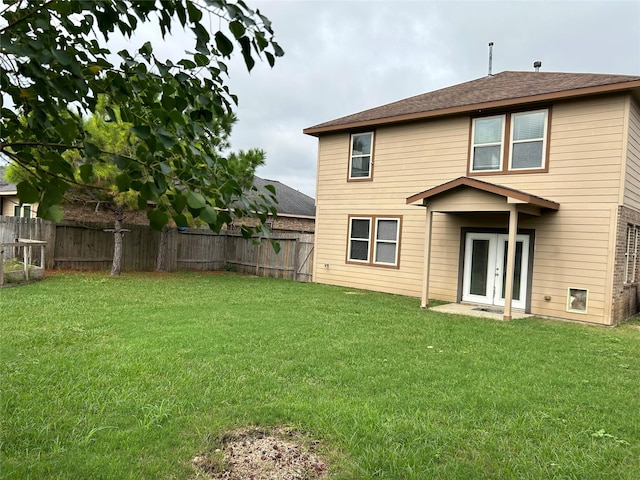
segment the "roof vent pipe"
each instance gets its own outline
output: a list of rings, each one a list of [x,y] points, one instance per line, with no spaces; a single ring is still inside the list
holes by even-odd
[[[492,55],[494,42],[489,42],[488,47],[489,45],[489,60],[488,75],[491,76],[492,76]]]
[[[535,72],[539,72],[541,65],[542,67],[542,62],[540,61],[535,61],[533,65],[535,70]]]

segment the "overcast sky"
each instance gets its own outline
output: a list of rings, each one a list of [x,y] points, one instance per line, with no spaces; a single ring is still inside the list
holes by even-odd
[[[240,62],[234,62],[229,81],[230,87],[239,96],[238,121],[232,136],[233,149],[262,148],[267,152],[267,163],[257,171],[259,176],[285,183],[311,196],[315,196],[315,175],[318,139],[302,134],[302,129],[326,121],[404,98],[485,76],[488,72],[488,42],[494,42],[493,73],[509,70],[533,71],[533,61],[542,60],[542,71],[605,73],[640,75],[640,1],[587,1],[573,2],[551,1],[473,1],[469,2],[439,1],[247,1],[250,5],[258,8],[272,20],[277,40],[286,52],[271,70],[266,63],[257,65],[251,75],[244,71]]]
[[[408,97],[482,77],[488,74],[488,42],[494,42],[493,73],[509,70],[533,71],[533,61],[542,60],[542,71],[605,73],[640,75],[640,1],[443,1],[245,0],[253,8],[257,8],[271,19],[277,40],[285,51],[272,70],[265,61],[259,64],[248,74],[240,57],[231,61],[228,84],[232,92],[239,96],[238,119],[231,138],[233,150],[257,147],[267,151],[267,163],[256,172],[261,177],[280,181],[311,196],[315,195],[317,139],[303,134],[303,128]],[[194,44],[178,36],[163,45],[156,28],[145,25],[138,29],[129,49],[138,48],[144,41],[151,40],[157,54],[180,58]],[[121,41],[114,40],[113,51],[122,47]]]

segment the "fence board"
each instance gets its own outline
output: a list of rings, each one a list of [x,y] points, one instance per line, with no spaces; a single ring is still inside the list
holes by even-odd
[[[32,218],[0,216],[0,243],[9,243],[16,242],[18,238],[43,241],[47,242],[49,248],[45,248],[45,260],[46,268],[52,268],[54,261],[55,224],[39,218]],[[5,251],[5,258],[20,257],[23,255],[22,247],[7,247],[7,251]],[[34,263],[42,268],[39,247],[34,247]]]
[[[314,234],[293,233],[273,235],[280,246],[279,254],[274,251],[268,239],[263,237],[246,239],[237,234],[223,232],[219,234],[203,229],[191,229],[181,232],[171,229],[166,232],[166,267],[168,271],[185,270],[203,271],[230,268],[242,273],[277,278],[283,278],[306,282],[312,281],[313,249]],[[55,224],[38,219],[25,219],[13,217],[0,217],[0,243],[14,242],[16,238],[27,238],[47,241],[49,246],[46,250],[46,260],[47,268],[86,270],[110,270],[113,253],[113,233],[104,231],[114,226],[107,223],[67,223]],[[160,233],[142,225],[124,225],[127,230],[123,238],[123,271],[154,271],[160,240]]]

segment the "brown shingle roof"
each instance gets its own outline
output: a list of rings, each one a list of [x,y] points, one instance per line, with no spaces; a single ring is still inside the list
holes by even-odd
[[[409,98],[340,118],[305,129],[304,133],[314,135],[326,132],[415,120],[437,116],[467,112],[477,110],[587,95],[633,89],[640,89],[640,76],[600,74],[537,72],[519,72],[507,71]]]

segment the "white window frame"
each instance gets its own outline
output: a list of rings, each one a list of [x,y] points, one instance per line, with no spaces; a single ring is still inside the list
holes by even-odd
[[[494,172],[499,172],[503,170],[504,156],[504,143],[506,119],[506,114],[497,115],[473,118],[472,124],[471,141],[470,164],[470,171],[475,173]],[[492,119],[494,118],[501,118],[502,122],[501,129],[501,138],[499,142],[476,144],[475,141],[476,121]],[[489,169],[474,169],[475,151],[476,147],[496,146],[497,144],[500,148],[499,153],[500,151],[499,167],[496,169],[487,170]]]
[[[353,215],[349,217],[346,263],[350,263],[373,266],[397,268],[399,267],[401,232],[402,217],[384,216]],[[396,221],[396,231],[395,240],[386,240],[377,238],[380,221]],[[377,253],[379,244],[391,244],[395,245],[394,263],[388,262],[376,261]],[[369,222],[369,239],[357,238],[352,237],[353,220],[365,220]],[[356,259],[352,258],[352,240],[364,242],[367,241],[367,260]]]
[[[391,217],[375,217],[375,223],[374,250],[372,259],[374,264],[382,265],[395,266],[398,264],[398,259],[400,227],[400,222],[399,218]],[[390,240],[378,239],[379,225],[380,221],[392,221],[396,222],[396,229],[395,240]],[[388,262],[376,261],[378,250],[379,244],[391,244],[395,245],[394,262]]]
[[[509,152],[509,171],[517,171],[540,170],[546,168],[546,156],[548,132],[548,121],[549,109],[538,109],[540,110],[527,111],[514,113],[510,115],[510,129]],[[513,156],[513,148],[515,143],[524,143],[533,142],[536,141],[542,141],[542,157],[540,166],[536,167],[522,167],[518,168],[512,166]],[[543,129],[543,138],[532,138],[524,140],[514,140],[515,122],[515,118],[522,115],[532,114],[544,112]]]
[[[374,148],[374,134],[373,130],[368,132],[360,132],[351,134],[350,139],[350,148],[349,165],[348,180],[368,180],[372,179],[373,162]],[[370,135],[370,154],[354,154],[353,148],[354,144],[354,138],[358,136],[362,136],[365,135]],[[354,158],[362,158],[364,157],[369,157],[369,163],[368,176],[353,176],[353,162]]]
[[[497,174],[513,172],[515,173],[542,172],[546,171],[548,161],[547,148],[549,133],[549,128],[550,108],[541,108],[541,109],[513,112],[497,115],[491,115],[479,117],[473,117],[472,120],[468,170],[470,174],[478,175],[485,174]],[[513,148],[513,143],[523,143],[541,140],[539,139],[531,139],[516,141],[514,142],[513,137],[515,117],[522,115],[536,113],[539,112],[545,112],[541,166],[532,168],[528,167],[516,168],[512,168]],[[483,144],[475,144],[475,137],[476,123],[479,121],[493,118],[502,118],[502,133],[500,142],[487,143]],[[475,148],[485,146],[495,146],[500,145],[500,160],[498,169],[474,169]],[[508,148],[505,146],[507,122],[509,126],[508,141]],[[505,151],[507,157],[505,160]]]
[[[636,271],[638,251],[638,245],[640,233],[640,227],[629,224],[628,223],[626,233],[625,267],[624,276],[624,284],[633,283],[636,281]]]

